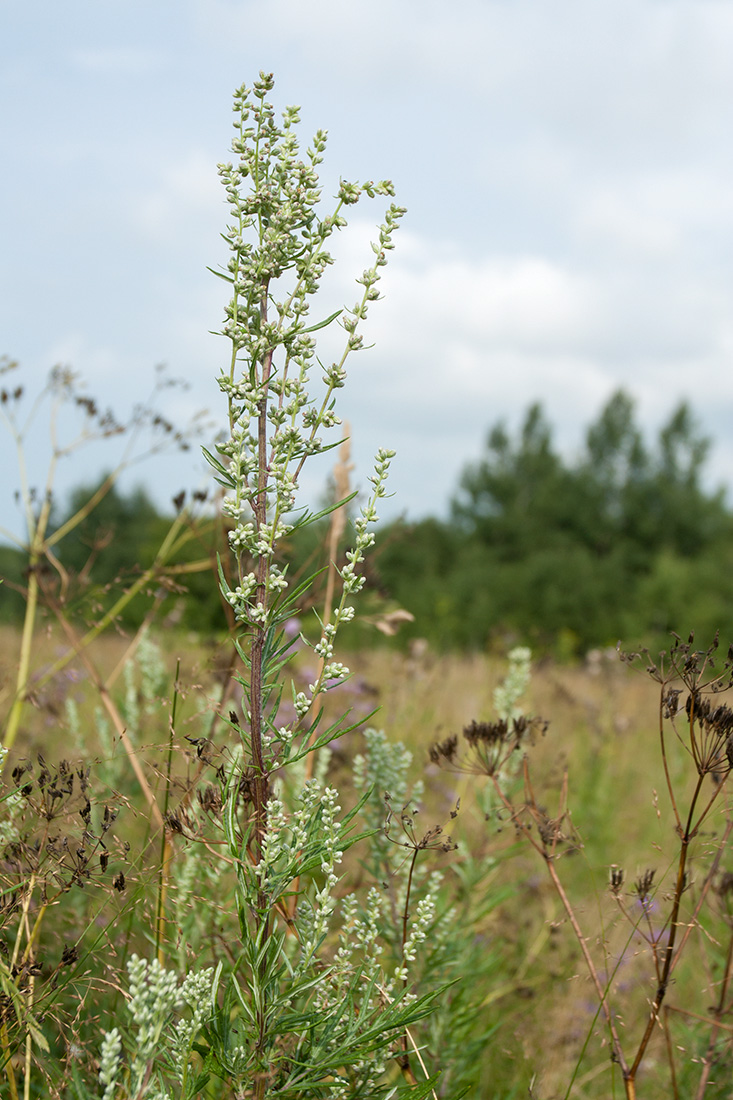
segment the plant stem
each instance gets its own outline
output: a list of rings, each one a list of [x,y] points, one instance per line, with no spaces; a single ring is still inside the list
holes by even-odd
[[[169,741],[165,782],[165,789],[163,813],[164,826],[161,832],[161,843],[157,907],[156,912],[156,953],[160,965],[164,966],[164,955],[162,943],[166,896],[167,895],[168,869],[172,855],[170,831],[167,823],[170,795],[173,747],[178,697],[178,688],[180,673],[180,658],[177,658],[172,706],[169,727]]]
[[[731,979],[731,972],[733,968],[733,930],[729,936],[728,946],[718,1001],[712,1011],[713,1021],[707,1049],[703,1059],[703,1068],[695,1098],[695,1100],[703,1100],[710,1074],[714,1064],[715,1047],[721,1026],[722,1018],[726,1010],[726,1001]]]
[[[553,856],[548,853],[545,856],[545,862],[554,886],[564,908],[583,955],[588,972],[595,987],[612,1039],[614,1053],[625,1079],[628,1072],[628,1067],[626,1062],[618,1033],[608,1001],[608,988],[604,989],[587,945],[587,942],[557,872]]]
[[[12,1062],[12,1056],[7,1028],[7,1024],[3,1021],[0,1025],[0,1043],[4,1057],[4,1067],[11,1100],[19,1100],[16,1078]]]
[[[635,1058],[627,1076],[627,1095],[632,1100],[636,1091],[628,1092],[628,1084],[633,1084],[637,1072],[645,1053],[659,1015],[659,1011],[666,993],[675,945],[681,899],[686,883],[686,866],[690,842],[692,838],[692,824],[695,808],[702,786],[704,775],[699,775],[691,802],[686,825],[681,841],[674,900],[669,922],[670,927],[668,943],[665,952],[661,976],[645,1030]]]
[[[407,933],[409,917],[409,910],[413,876],[419,850],[416,846],[412,854],[405,892],[405,901],[402,918],[401,963],[404,971],[405,965],[405,947],[407,940]],[[407,1029],[401,1039],[402,1054],[399,1063],[404,1077],[412,1084],[417,1083],[410,1065],[410,1061]],[[403,976],[403,990],[407,989],[407,978]]]

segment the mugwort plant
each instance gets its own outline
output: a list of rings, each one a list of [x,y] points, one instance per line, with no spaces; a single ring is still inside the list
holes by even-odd
[[[353,495],[315,514],[297,505],[303,465],[334,446],[325,433],[337,431],[336,393],[345,385],[347,358],[362,348],[361,333],[404,210],[394,202],[391,182],[340,183],[334,207],[323,215],[317,170],[326,148],[326,134],[319,130],[303,157],[297,135],[298,109],[286,108],[280,121],[268,99],[274,80],[263,73],[251,89],[241,86],[234,95],[233,161],[218,165],[230,213],[224,237],[231,254],[225,270],[214,272],[230,289],[222,332],[231,350],[217,383],[226,403],[227,433],[205,455],[221,488],[231,554],[219,558],[219,585],[236,621],[237,684],[242,704],[224,719],[230,738],[217,769],[218,792],[200,800],[219,830],[219,857],[228,867],[239,940],[195,988],[203,1009],[175,979],[134,960],[130,979],[165,992],[131,996],[135,1036],[109,1030],[102,1046],[100,1080],[105,1097],[138,1096],[155,1081],[154,1096],[192,1096],[215,1077],[221,1095],[263,1097],[357,1097],[430,1095],[436,1077],[414,1053],[410,1029],[430,1012],[440,989],[417,993],[410,980],[411,969],[435,912],[434,887],[422,879],[422,897],[403,897],[398,939],[392,951],[380,926],[381,905],[373,889],[365,899],[340,888],[341,870],[351,848],[370,835],[356,824],[372,789],[347,809],[339,792],[321,779],[323,768],[304,765],[354,726],[348,715],[324,724],[321,698],[351,674],[335,653],[340,627],[354,617],[354,600],[365,582],[360,568],[370,547],[393,451],[378,451],[369,495],[354,523],[354,540],[337,572],[338,584],[328,616],[318,617],[315,640],[299,635],[319,661],[314,679],[303,687],[288,669],[296,651],[290,627],[315,576],[293,584],[283,563],[284,542],[298,530],[345,506]],[[373,246],[372,262],[357,279],[358,300],[328,317],[311,317],[312,303],[331,259],[327,243],[346,223],[345,213],[364,197],[389,200]],[[341,356],[325,365],[317,355],[316,333],[338,323],[345,334]],[[198,1059],[197,1072],[182,1074],[191,1059]],[[419,892],[417,873],[408,887]]]

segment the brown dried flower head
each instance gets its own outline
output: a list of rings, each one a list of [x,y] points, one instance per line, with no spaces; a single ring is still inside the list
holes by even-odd
[[[544,735],[548,726],[547,722],[541,718],[521,716],[515,719],[500,719],[493,722],[473,721],[462,730],[467,749],[464,755],[459,754],[457,735],[453,735],[431,747],[430,758],[432,762],[462,772],[493,777],[499,773],[514,752],[525,742],[532,739],[538,733]]]

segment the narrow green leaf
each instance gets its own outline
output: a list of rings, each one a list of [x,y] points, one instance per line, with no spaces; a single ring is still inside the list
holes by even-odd
[[[300,331],[304,334],[308,334],[322,329],[326,327],[330,324],[343,313],[343,308],[340,308],[327,318],[324,320]]]
[[[207,266],[205,269],[217,277],[225,281],[230,284],[234,284],[234,278],[233,276],[217,270],[211,267]]]

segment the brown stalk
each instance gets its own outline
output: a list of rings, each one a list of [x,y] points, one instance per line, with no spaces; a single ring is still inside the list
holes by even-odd
[[[667,1056],[670,1069],[671,1080],[673,1093],[672,1100],[679,1100],[679,1094],[676,1075],[674,1049],[669,1024],[669,1007],[665,1006],[663,1018],[663,1028],[667,1052]]]
[[[265,629],[259,623],[254,630],[250,654],[250,744],[254,773],[253,792],[255,820],[254,825],[253,850],[255,865],[260,863],[266,824],[269,776],[265,764],[263,750],[263,672]],[[260,403],[258,419],[258,483],[254,506],[256,529],[261,532],[267,522],[267,495],[268,475],[267,452],[267,412],[268,384],[272,367],[273,349],[265,354],[262,365],[262,380],[264,395]],[[256,1049],[261,1055],[266,1045],[268,1002],[263,988],[262,997],[258,999]],[[268,564],[267,557],[260,553],[256,566],[256,603],[265,608],[267,596],[266,583]],[[272,913],[266,911],[267,899],[264,890],[259,889],[255,919],[258,930],[264,927],[264,939],[268,939]],[[263,1100],[267,1089],[267,1078],[263,1075],[257,1075],[254,1092],[255,1100]],[[260,301],[260,313],[263,328],[267,321],[267,304],[268,284],[266,280]],[[264,983],[267,963],[264,956],[260,965],[260,981]]]
[[[733,819],[729,818],[726,822],[726,827],[723,837],[718,846],[712,864],[708,871],[690,920],[687,924],[679,944],[677,952],[671,964],[670,973],[673,972],[682,953],[689,937],[696,924],[706,897],[718,872],[723,853],[727,847],[727,843],[733,831]]]
[[[581,950],[588,973],[594,986],[611,1036],[614,1055],[625,1077],[629,1071],[619,1036],[608,1001],[608,988],[604,988],[576,915],[559,877],[555,865],[557,842],[559,838],[559,823],[564,815],[560,816],[551,847],[536,841],[527,827],[519,821],[515,808],[502,789],[496,776],[492,776],[494,788],[516,824],[543,858],[554,887],[562,904]],[[530,779],[528,762],[526,756],[523,763],[525,788],[529,795],[527,807],[536,821],[543,816],[537,804]],[[563,781],[563,792],[560,809],[567,796],[567,772]]]
[[[678,833],[682,832],[682,824],[677,805],[668,765],[664,729],[664,691],[660,692],[659,715],[659,724],[660,746],[665,778],[672,808],[675,816]]]
[[[635,1079],[638,1069],[645,1054],[654,1029],[659,1019],[659,1012],[667,990],[672,963],[679,920],[680,903],[686,884],[686,868],[690,842],[694,835],[692,825],[696,805],[702,786],[704,776],[700,774],[692,797],[685,830],[680,842],[680,852],[672,910],[669,920],[669,938],[665,952],[661,975],[646,1027],[632,1066],[624,1076],[628,1100],[634,1100],[636,1095],[635,1086]]]
[[[410,900],[413,877],[419,849],[415,847],[411,858],[405,894],[405,901],[402,918],[401,959],[403,969],[405,965],[404,951],[407,939]],[[408,1040],[408,1033],[407,1029],[401,1038],[401,1054],[398,1061],[404,1077],[411,1084],[418,1084],[411,1067]],[[403,978],[403,990],[407,990],[407,978]]]
[[[103,705],[109,716],[122,743],[149,809],[158,827],[164,830],[164,821],[153,792],[148,782],[134,746],[127,733],[126,728],[118,709],[111,696],[108,688],[91,659],[85,647],[85,640],[81,638],[51,595],[46,593],[47,601],[78,657],[86,669]]]

